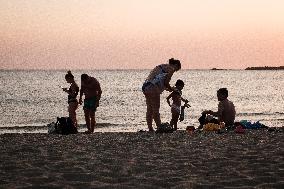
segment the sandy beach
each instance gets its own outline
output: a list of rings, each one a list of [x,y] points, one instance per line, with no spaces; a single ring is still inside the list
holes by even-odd
[[[166,134],[158,134],[145,132],[129,133],[96,133],[88,135],[82,133],[65,136],[34,133],[24,134],[6,134],[0,135],[0,157],[1,161],[0,168],[0,188],[122,188],[280,188],[284,188],[284,131],[280,128],[280,132],[261,130],[247,130],[245,134],[237,134],[233,132],[219,134],[211,132],[190,134],[184,131]]]

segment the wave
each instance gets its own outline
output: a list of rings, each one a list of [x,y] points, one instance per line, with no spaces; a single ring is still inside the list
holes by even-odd
[[[284,112],[274,112],[270,113],[264,112],[256,112],[258,113],[252,112],[249,113],[247,112],[243,113],[237,113],[237,116],[254,116],[269,115],[267,116],[272,115],[284,115]]]
[[[28,125],[16,126],[10,125],[12,126],[4,126],[0,127],[0,130],[24,130],[28,131],[35,130],[45,130],[49,127],[46,125]],[[97,123],[96,126],[96,128],[102,128],[113,127],[117,127],[122,124],[105,123]],[[82,127],[82,129],[86,128],[86,125],[84,124],[79,124],[79,129],[81,129]]]
[[[277,119],[278,118],[274,119],[269,119],[266,118],[262,119],[258,119],[258,121],[263,121],[276,122],[281,121],[279,122],[284,122],[284,119],[283,118]]]

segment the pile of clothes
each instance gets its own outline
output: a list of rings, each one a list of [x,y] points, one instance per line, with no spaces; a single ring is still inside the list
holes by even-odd
[[[240,125],[241,126],[245,129],[260,129],[264,128],[268,129],[268,126],[266,126],[263,124],[262,124],[258,121],[253,123],[246,120],[241,120],[240,122],[236,122],[235,125],[236,126]]]
[[[172,126],[167,122],[165,123],[160,123],[162,124],[158,126],[156,132],[157,133],[172,133],[174,130]]]
[[[237,133],[244,133],[245,131],[245,129],[266,129],[270,128],[266,126],[258,121],[256,122],[251,122],[246,120],[242,120],[239,122],[235,122],[235,124],[233,126],[229,127],[225,127],[224,123],[219,123],[221,124],[215,123],[208,123],[203,126],[203,131],[217,131],[218,133],[222,133],[225,131],[229,130],[233,130]]]

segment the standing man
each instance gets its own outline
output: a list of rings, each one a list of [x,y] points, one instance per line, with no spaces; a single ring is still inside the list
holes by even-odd
[[[85,95],[84,104],[83,108],[84,110],[85,119],[88,131],[87,129],[86,133],[92,133],[94,132],[94,128],[96,123],[95,118],[95,114],[96,110],[99,105],[99,101],[101,97],[102,92],[101,89],[100,84],[96,78],[88,76],[87,74],[82,74],[81,77],[81,88],[80,93],[79,104],[82,104],[82,96]]]

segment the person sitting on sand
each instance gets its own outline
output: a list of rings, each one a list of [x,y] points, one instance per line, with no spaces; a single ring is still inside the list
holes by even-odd
[[[176,60],[172,58],[170,59],[169,60],[169,64],[162,64],[157,66],[152,70],[143,84],[142,89],[146,99],[147,110],[146,114],[146,118],[147,124],[149,131],[154,131],[153,127],[152,126],[153,118],[155,122],[157,127],[161,125],[160,114],[159,115],[160,101],[160,96],[161,94],[164,90],[173,91],[173,87],[171,87],[169,83],[174,72],[175,72],[181,69],[181,65],[179,60]]]
[[[79,90],[79,88],[76,82],[75,82],[73,74],[72,75],[71,71],[68,71],[66,75],[65,76],[66,81],[71,84],[69,88],[70,89],[64,88],[63,87],[63,92],[64,90],[67,94],[68,92],[68,108],[69,116],[71,119],[75,127],[79,126],[77,125],[76,110],[78,107],[78,102],[77,97]]]
[[[228,91],[227,88],[220,88],[217,92],[217,97],[219,102],[218,107],[218,111],[216,112],[211,111],[213,110],[207,110],[202,112],[202,116],[199,119],[200,125],[198,128],[198,129],[202,129],[204,124],[209,123],[215,123],[220,124],[218,123],[224,122],[225,123],[225,127],[229,128],[233,126],[234,124],[235,117],[236,113],[234,104],[230,101],[227,99],[228,95]],[[217,117],[217,120],[212,117],[212,116]]]
[[[101,97],[102,91],[100,85],[100,84],[96,78],[88,76],[87,74],[82,74],[81,77],[81,87],[80,94],[79,103],[82,104],[82,96],[85,95],[84,104],[84,106],[83,106],[86,124],[88,131],[87,129],[86,133],[92,133],[94,132],[94,128],[96,123],[95,118],[95,114],[96,110],[99,105],[99,101]]]
[[[184,82],[181,80],[177,80],[175,86],[176,87],[172,93],[166,98],[167,100],[168,105],[171,107],[172,118],[170,122],[170,126],[174,128],[174,130],[177,130],[177,124],[180,113],[181,107],[181,101],[188,103],[188,100],[184,99],[181,97],[182,93],[182,90],[184,86]],[[172,99],[172,104],[170,103],[170,99]]]

